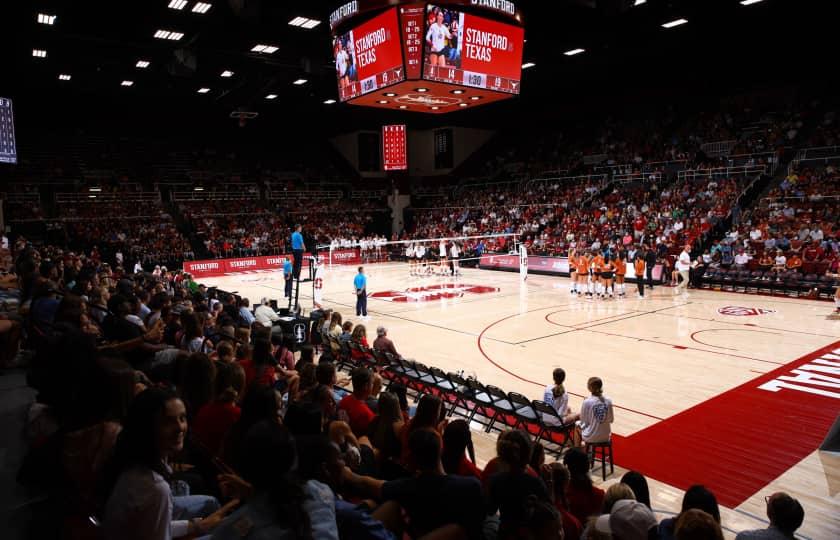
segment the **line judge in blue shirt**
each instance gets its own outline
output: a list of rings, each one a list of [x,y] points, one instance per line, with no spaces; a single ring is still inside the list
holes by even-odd
[[[303,237],[301,233],[302,228],[300,224],[295,225],[295,230],[291,235],[291,240],[294,263],[293,268],[293,276],[295,279],[299,279],[303,258],[303,254],[306,248]]]
[[[356,315],[367,318],[367,303],[366,282],[367,280],[362,267],[360,266],[357,274],[354,278],[354,286],[357,297],[356,306]]]
[[[292,296],[293,272],[293,266],[291,262],[288,257],[284,257],[283,270],[285,284],[284,297],[288,298]]]

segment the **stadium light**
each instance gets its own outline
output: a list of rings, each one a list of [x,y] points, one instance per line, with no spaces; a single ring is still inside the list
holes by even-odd
[[[46,50],[38,49],[33,49],[32,51],[32,55],[33,57],[44,58],[48,55]]]
[[[401,105],[400,104],[399,109],[406,109],[409,107],[406,105]]]
[[[269,100],[273,100],[277,98],[279,96],[276,94],[269,94],[265,96],[265,99]]]
[[[380,104],[386,104],[390,102],[387,100],[378,100],[377,103]]]
[[[210,10],[212,6],[211,4],[203,2],[197,2],[194,6],[191,11],[194,13],[203,14]]]
[[[261,44],[258,44],[251,48],[251,52],[270,54],[272,54],[278,50],[278,47],[274,46]]]
[[[135,67],[141,69],[145,69],[149,67],[150,63],[149,61],[143,60],[138,60]]]
[[[465,93],[465,90],[461,89],[456,89],[451,91],[452,94],[460,95]]]
[[[219,75],[224,78],[229,78],[233,76],[234,72],[229,70],[225,70]]]
[[[67,74],[59,74],[58,78],[63,81],[67,81],[71,80],[71,75]]]
[[[460,102],[459,107],[466,107],[469,105],[466,103],[461,103]]]
[[[648,1],[646,0],[635,0],[634,5],[634,7],[642,5],[646,3]]]
[[[307,79],[298,79],[293,82],[294,85],[298,85],[299,86],[307,83],[308,82]]]
[[[527,69],[535,66],[535,63],[531,62],[527,62],[523,64],[522,64],[521,68],[523,69]]]
[[[187,0],[171,0],[168,5],[169,9],[179,10],[183,10],[187,3]]]
[[[428,92],[428,88],[424,88],[422,87],[421,88],[417,88],[414,90],[420,93],[423,93]]]
[[[128,87],[133,86],[134,82],[130,80],[124,80],[121,82],[121,86]]]
[[[205,94],[209,92],[210,92],[210,88],[204,87],[202,87],[197,90],[197,93],[201,94]]]
[[[564,52],[564,55],[568,56],[572,56],[585,52],[585,49],[579,48],[574,48],[576,49],[569,50]]]
[[[328,99],[323,102],[323,103],[329,105],[336,103],[336,100],[332,99]]]
[[[763,0],[743,0],[739,3],[742,4],[740,5],[747,6],[761,2]]]
[[[322,21],[299,16],[298,16],[288,22],[289,25],[306,29],[312,29],[319,25]]]
[[[198,192],[204,191],[204,188],[201,186],[196,186],[192,189],[194,189],[194,191],[200,191]]]
[[[687,19],[681,18],[665,23],[664,22],[661,26],[664,28],[669,29],[678,26],[682,25],[688,22]]]
[[[429,108],[432,110],[438,110],[441,108],[438,106],[433,106]]]
[[[166,39],[170,40],[177,41],[183,38],[184,34],[180,32],[159,29],[155,32],[154,37],[160,39]]]
[[[100,192],[102,191],[101,187],[89,187],[88,190],[90,192]]]
[[[54,25],[56,17],[55,15],[50,15],[39,13],[37,16],[37,22],[41,24],[50,25]]]

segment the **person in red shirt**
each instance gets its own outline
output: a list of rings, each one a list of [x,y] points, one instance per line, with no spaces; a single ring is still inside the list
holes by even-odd
[[[338,407],[340,416],[346,415],[348,424],[356,437],[368,436],[369,426],[375,415],[365,401],[370,397],[373,387],[373,376],[371,371],[363,367],[356,367],[351,374],[353,392],[344,397],[339,403]]]
[[[221,456],[223,443],[233,425],[239,420],[241,411],[237,403],[243,391],[245,384],[245,373],[240,365],[233,363],[227,364],[217,364],[217,372],[215,384],[216,399],[200,408],[192,427],[192,431],[196,441],[202,444],[212,456]]]
[[[465,420],[454,420],[447,425],[443,434],[443,445],[442,462],[446,473],[462,476],[473,476],[481,480],[482,473],[475,463],[475,454],[469,426]]]
[[[600,515],[605,491],[593,485],[589,473],[590,462],[585,452],[579,448],[575,448],[568,451],[563,458],[563,464],[569,469],[570,479],[566,492],[569,511],[580,523],[584,523],[589,516]]]
[[[570,473],[566,466],[559,462],[555,462],[543,467],[541,475],[547,486],[549,491],[549,495],[553,498],[554,505],[560,514],[564,532],[564,538],[569,539],[577,539],[581,537],[582,529],[581,521],[570,512],[566,493],[570,480]]]

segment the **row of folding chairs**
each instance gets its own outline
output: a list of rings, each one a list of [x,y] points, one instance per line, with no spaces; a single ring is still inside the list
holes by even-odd
[[[747,270],[715,268],[709,268],[703,275],[703,288],[718,288],[735,292],[743,292],[762,293],[795,296],[810,295],[815,289],[819,296],[831,297],[837,284],[837,280],[829,276],[813,274],[804,274],[794,271],[786,271],[778,272],[757,270],[753,271]]]
[[[347,352],[335,360],[337,369],[351,371],[354,367],[362,366],[376,371],[387,381],[386,390],[397,383],[407,389],[407,393],[417,401],[425,394],[437,395],[445,404],[448,416],[458,416],[466,419],[468,423],[481,425],[485,432],[510,428],[527,430],[538,442],[543,442],[547,450],[559,454],[573,444],[574,424],[563,424],[562,418],[552,406],[540,400],[530,400],[524,395],[514,392],[507,392],[493,385],[486,385],[475,379],[451,372],[447,373],[437,367],[425,365],[417,361],[393,355],[389,353],[368,348],[352,341],[347,343]],[[356,351],[357,359],[353,360],[351,351]]]

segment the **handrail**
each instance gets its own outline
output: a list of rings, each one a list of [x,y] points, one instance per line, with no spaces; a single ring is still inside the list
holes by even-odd
[[[621,183],[627,183],[637,181],[660,181],[663,177],[662,173],[657,171],[658,172],[638,172],[622,174],[614,174],[612,179],[616,182]]]
[[[768,168],[764,165],[759,166],[745,166],[719,167],[695,169],[690,169],[678,172],[677,175],[678,180],[685,180],[708,179],[742,175],[752,175],[765,174]]]
[[[362,199],[375,199],[384,197],[387,193],[386,190],[355,190],[351,192],[351,199],[357,200]]]
[[[336,190],[289,190],[287,191],[270,191],[268,194],[268,200],[284,200],[306,198],[315,200],[338,199],[343,198],[343,192]]]
[[[105,202],[152,202],[161,203],[161,197],[159,192],[100,192],[68,193],[60,192],[55,194],[54,199],[56,203],[89,203],[93,204]]]
[[[533,178],[527,182],[526,187],[529,187],[534,184],[548,182],[556,182],[571,183],[580,180],[581,182],[594,180],[602,184],[606,182],[607,178],[607,174],[592,174],[588,175],[577,175],[571,176],[549,177],[545,177]]]

